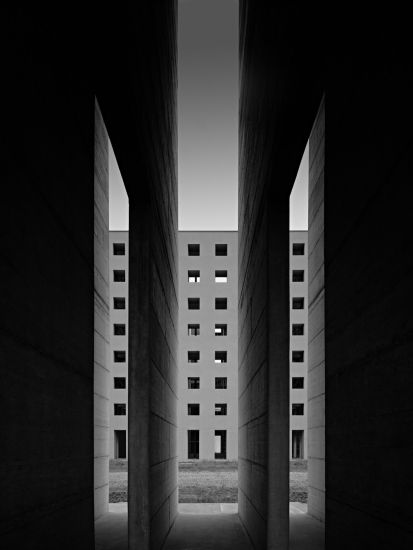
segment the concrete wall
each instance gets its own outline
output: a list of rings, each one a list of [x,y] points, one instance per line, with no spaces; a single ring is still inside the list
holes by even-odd
[[[177,311],[177,228],[176,127],[176,16],[177,3],[154,4],[145,6],[143,20],[140,5],[136,23],[151,30],[151,37],[138,38],[143,41],[137,54],[141,63],[139,77],[137,119],[141,125],[137,136],[133,135],[134,148],[130,148],[114,117],[115,138],[112,142],[129,198],[129,316],[128,460],[128,514],[129,548],[136,550],[161,547],[176,517],[178,496],[177,481]]]
[[[309,140],[309,217],[308,221],[309,229],[309,266],[308,270],[309,274],[308,282],[309,288],[309,307],[308,388],[308,482],[309,486],[308,513],[321,521],[325,521],[325,351],[325,299],[324,276],[324,159],[325,149],[324,144],[325,108],[323,100],[316,118]]]
[[[1,225],[2,245],[0,306],[1,392],[2,413],[0,419],[2,439],[0,511],[1,515],[0,544],[2,548],[41,549],[93,549],[94,511],[93,461],[94,349],[94,131],[95,99],[84,78],[86,58],[84,27],[78,21],[75,46],[64,24],[48,26],[46,15],[38,5],[32,12],[28,6],[8,19],[4,35],[11,49],[3,67],[3,75],[8,83],[2,125],[5,136]],[[66,63],[66,46],[71,43],[71,63]],[[65,24],[71,26],[76,23],[68,13]]]
[[[96,519],[108,511],[109,492],[109,394],[110,372],[108,362],[109,328],[109,193],[108,136],[98,104],[95,104],[95,149],[94,194],[94,486],[95,490],[94,501]]]
[[[179,412],[178,416],[179,434],[178,440],[179,460],[188,461],[187,429],[200,430],[200,460],[215,460],[214,434],[215,430],[227,430],[227,460],[238,460],[238,432],[237,428],[238,412],[238,357],[237,340],[238,336],[237,321],[238,311],[237,300],[238,267],[237,262],[238,240],[236,231],[201,231],[197,232],[179,231],[179,360]],[[214,332],[215,323],[227,323],[228,332],[226,336],[216,336]],[[214,364],[215,350],[227,352],[227,364]],[[228,283],[215,283],[215,270],[227,270]],[[189,416],[187,410],[188,403],[200,403],[200,416]],[[200,283],[188,283],[188,272],[192,269],[200,270]],[[200,351],[200,363],[189,364],[187,354],[189,350]],[[215,256],[215,243],[228,244],[227,256]],[[200,310],[188,310],[188,297],[200,297]],[[215,297],[227,297],[227,310],[215,310]],[[215,403],[227,403],[227,416],[215,416]],[[200,243],[200,256],[188,256],[188,244]],[[200,377],[200,389],[188,389],[188,376]],[[188,335],[188,323],[198,323],[200,327],[200,335],[194,336]],[[215,389],[215,377],[227,377],[227,389]]]
[[[110,231],[109,236],[110,296],[110,341],[109,364],[111,373],[110,382],[110,423],[109,452],[110,458],[118,458],[116,455],[116,447],[115,430],[124,430],[127,436],[128,416],[128,340],[129,336],[128,317],[128,305],[129,263],[129,235],[128,231]],[[113,243],[124,243],[125,247],[125,255],[113,255]],[[124,377],[126,380],[126,389],[116,389],[114,386],[114,377]],[[126,415],[114,415],[114,403],[119,404],[126,404]],[[125,309],[114,309],[114,297],[124,297],[126,306]],[[126,359],[124,363],[114,362],[114,351],[125,351]],[[114,270],[125,270],[125,282],[118,282],[114,281]],[[114,335],[114,324],[125,324],[126,335]]]
[[[413,153],[411,131],[413,125],[412,72],[408,51],[407,13],[386,10],[361,14],[356,23],[351,19],[352,57],[345,51],[330,80],[326,95],[325,226],[326,491],[326,539],[328,548],[411,548],[413,543],[411,506],[404,506],[404,495],[411,490],[411,475],[405,471],[413,456],[411,435],[413,431],[412,372],[413,332],[411,283],[413,269],[411,213],[411,181]],[[365,36],[366,28],[373,29],[368,41]],[[349,34],[347,28],[338,38]],[[386,37],[380,33],[385,27]]]

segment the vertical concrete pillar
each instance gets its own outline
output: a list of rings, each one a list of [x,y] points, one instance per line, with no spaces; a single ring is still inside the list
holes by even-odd
[[[268,218],[268,307],[267,311],[268,321],[268,377],[267,381],[268,403],[268,486],[267,549],[272,550],[288,550],[289,528],[289,363],[289,196],[277,197],[269,203],[270,212]]]
[[[321,521],[325,520],[325,350],[325,309],[324,266],[324,147],[325,107],[323,98],[309,140],[309,196],[308,235],[308,294],[309,298],[308,311],[308,463],[309,494],[308,499],[308,513]]]
[[[109,241],[109,185],[108,136],[99,106],[95,101],[94,192],[94,500],[95,520],[108,511],[109,491],[109,391],[110,372],[108,368],[107,356],[109,341]]]
[[[138,201],[130,198],[129,207],[129,344],[128,358],[129,364],[128,385],[128,491],[128,537],[130,550],[148,550],[150,543],[149,453],[150,441],[149,425],[150,407],[150,363],[149,340],[150,329],[149,322],[150,300],[150,235],[151,221],[148,208],[139,208]]]

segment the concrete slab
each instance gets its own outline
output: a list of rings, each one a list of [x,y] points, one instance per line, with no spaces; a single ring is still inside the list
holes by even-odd
[[[236,548],[240,550],[252,550],[251,545],[237,515],[238,503],[192,503],[179,505],[180,514],[167,540],[164,550],[224,550]],[[296,502],[290,504],[290,550],[324,550],[324,525],[307,514],[307,505]],[[128,543],[127,534],[127,503],[109,504],[109,513],[97,520],[95,524],[96,550],[127,550]]]
[[[213,513],[211,514],[180,514],[177,519],[173,527],[165,545],[164,550],[232,550],[236,548],[238,550],[252,550],[252,547],[237,514],[227,513]]]

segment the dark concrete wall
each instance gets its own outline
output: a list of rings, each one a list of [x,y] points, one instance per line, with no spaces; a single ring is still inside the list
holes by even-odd
[[[308,294],[309,298],[308,311],[308,450],[308,513],[321,521],[325,520],[325,337],[325,300],[324,277],[324,172],[325,140],[325,108],[323,99],[309,138],[308,231]]]
[[[318,83],[310,82],[310,66],[307,50],[303,55],[302,46],[309,38],[310,13],[300,13],[276,3],[261,4],[244,1],[240,3],[240,83],[239,194],[239,511],[241,520],[256,548],[288,548],[289,440],[289,196],[321,97]],[[288,79],[284,54],[289,62]],[[315,51],[318,43],[312,41]],[[294,35],[294,43],[289,42]]]
[[[78,23],[75,46],[71,45],[72,64],[65,64],[70,35],[57,25],[51,26],[39,5],[31,12],[22,8],[8,17],[4,32],[9,50],[3,65],[3,76],[6,82],[2,124],[6,140],[3,150],[5,161],[2,172],[1,229],[2,240],[1,271],[0,361],[2,413],[0,417],[2,439],[1,476],[1,515],[0,544],[1,548],[44,549],[89,549],[93,547],[93,383],[94,335],[94,95],[86,85],[83,71],[87,62],[87,49],[80,54],[85,44],[83,28]],[[71,26],[74,22],[67,13],[66,23]]]
[[[105,23],[108,34],[114,27],[122,30],[108,53],[108,66],[113,70],[110,82],[101,79],[105,67],[97,75],[99,102],[129,198],[129,338],[128,448],[129,452],[128,489],[129,548],[136,549],[160,548],[177,515],[177,451],[176,447],[177,399],[177,210],[176,119],[176,10],[177,2],[129,4],[125,13],[116,12],[110,22]]]
[[[95,109],[94,154],[95,159],[94,174],[94,341],[94,483],[95,493],[94,497],[95,519],[108,512],[109,494],[109,413],[110,401],[109,397],[110,369],[108,361],[109,335],[109,200],[109,139],[99,106],[96,101]]]
[[[412,295],[410,289],[413,269],[411,213],[411,185],[413,153],[411,131],[413,126],[412,73],[408,44],[408,31],[404,24],[407,14],[386,10],[360,15],[336,40],[343,38],[351,29],[352,45],[349,53],[343,45],[331,70],[326,96],[325,221],[326,433],[326,539],[328,548],[411,548],[413,544],[413,519],[411,507],[404,505],[404,495],[412,490],[412,477],[405,467],[412,462],[413,404],[411,393],[413,375],[411,360],[413,349]]]

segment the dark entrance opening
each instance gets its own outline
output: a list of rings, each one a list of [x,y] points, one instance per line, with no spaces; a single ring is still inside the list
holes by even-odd
[[[125,459],[127,458],[126,453],[126,430],[115,430],[115,458],[120,459]]]

